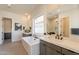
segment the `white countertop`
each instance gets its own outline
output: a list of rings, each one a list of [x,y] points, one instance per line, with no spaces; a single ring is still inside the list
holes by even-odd
[[[38,38],[40,38],[40,39],[48,42],[59,46],[73,51],[79,53],[79,40],[75,38],[76,39],[70,38],[68,38],[64,37],[63,40],[61,40],[55,39],[55,36],[53,35],[49,36],[51,35],[46,35]]]

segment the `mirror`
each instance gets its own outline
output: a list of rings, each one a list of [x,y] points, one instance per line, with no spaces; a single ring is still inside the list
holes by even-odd
[[[58,19],[58,15],[49,15],[51,16],[47,15],[47,34],[49,34],[49,35],[58,33],[58,27],[59,29],[58,24],[59,24]]]
[[[73,35],[78,36],[79,34],[79,15],[78,17],[79,13],[79,7],[74,5],[66,5],[59,9],[61,11],[57,12],[56,10],[51,12],[46,15],[47,22],[46,23],[46,27],[47,25],[46,29],[48,34],[50,34],[52,32],[54,34],[58,33],[60,35],[61,34],[65,37],[75,37],[71,35]],[[66,7],[65,8],[65,6],[66,6]],[[69,8],[69,6],[70,6],[70,7]]]
[[[71,5],[73,8],[71,10],[71,7],[66,10],[64,9],[62,9],[63,13],[62,11],[59,15],[61,15],[60,21],[61,27],[60,25],[61,31],[62,32],[64,37],[74,37],[79,35],[79,15],[78,17],[79,13],[79,8],[77,7],[75,7]],[[67,5],[67,7],[68,7],[68,6]],[[65,10],[65,11],[64,12],[64,10]],[[75,36],[72,36],[73,35]]]

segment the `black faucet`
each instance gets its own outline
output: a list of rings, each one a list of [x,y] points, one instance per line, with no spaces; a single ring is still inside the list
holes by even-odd
[[[60,35],[60,40],[64,39],[63,38],[63,35],[61,33]]]
[[[55,39],[59,39],[62,40],[63,39],[63,35],[61,34],[59,35],[58,33],[55,37]]]

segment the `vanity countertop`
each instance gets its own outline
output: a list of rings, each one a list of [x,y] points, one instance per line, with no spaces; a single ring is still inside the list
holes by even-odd
[[[71,38],[67,38],[65,37],[61,40],[55,39],[55,35],[46,35],[38,38],[40,38],[40,39],[50,43],[53,44],[57,45],[64,48],[71,50],[75,52],[79,53],[79,40],[75,38],[76,39]]]

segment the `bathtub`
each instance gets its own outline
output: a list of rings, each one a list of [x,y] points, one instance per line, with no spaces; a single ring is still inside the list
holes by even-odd
[[[22,39],[22,43],[24,47],[28,54],[29,55],[39,55],[40,53],[40,39],[37,39],[31,36],[27,37],[23,37]]]

